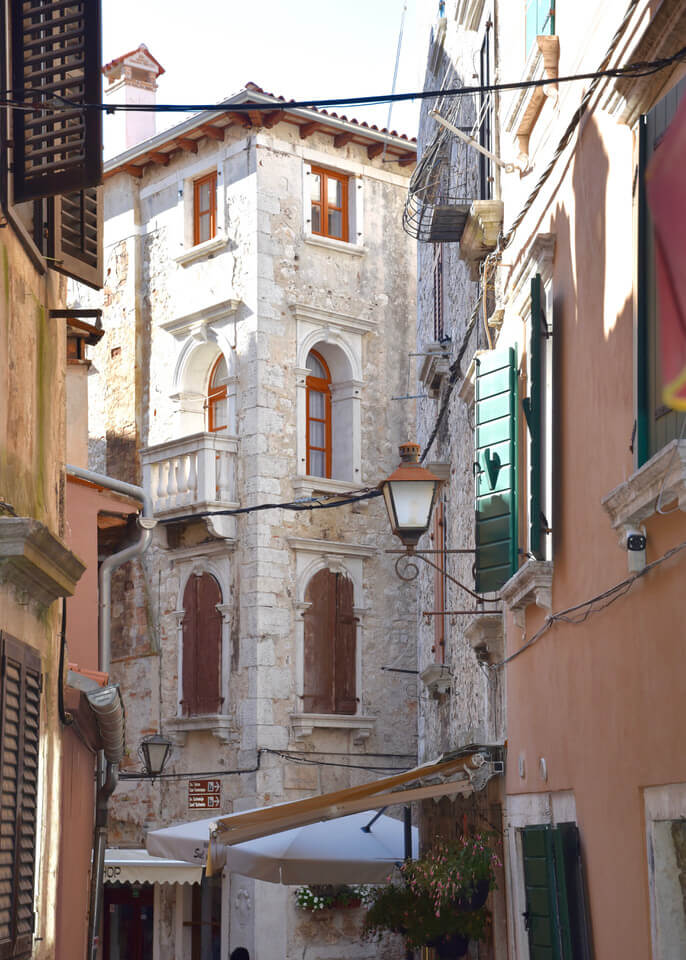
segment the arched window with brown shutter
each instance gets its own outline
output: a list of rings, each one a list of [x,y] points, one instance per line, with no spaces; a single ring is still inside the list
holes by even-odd
[[[357,710],[356,667],[356,619],[354,615],[353,583],[344,574],[321,570],[309,581],[304,600],[309,604],[304,616],[304,711],[308,713],[339,714],[355,714]]]
[[[184,591],[183,645],[182,656],[182,708],[184,716],[191,716],[219,713],[223,700],[221,693],[221,660],[222,618],[217,605],[222,603],[222,594],[217,581],[208,573],[199,576],[191,575]]]

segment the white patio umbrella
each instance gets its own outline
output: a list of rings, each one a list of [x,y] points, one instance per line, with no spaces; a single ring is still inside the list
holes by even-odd
[[[214,866],[223,863],[233,872],[256,879],[285,884],[312,883],[371,883],[385,881],[393,865],[404,859],[404,823],[387,816],[377,816],[371,811],[310,824],[230,846],[212,844],[212,859]],[[196,861],[204,860],[214,819],[196,821],[149,832],[146,839],[146,848],[153,855]],[[412,856],[417,856],[418,828],[412,828]]]

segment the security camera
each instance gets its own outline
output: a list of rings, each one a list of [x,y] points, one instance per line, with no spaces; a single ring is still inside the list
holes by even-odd
[[[630,572],[640,572],[646,567],[646,548],[647,540],[644,527],[643,529],[630,528],[627,532],[626,539],[626,546],[628,557],[628,568]]]

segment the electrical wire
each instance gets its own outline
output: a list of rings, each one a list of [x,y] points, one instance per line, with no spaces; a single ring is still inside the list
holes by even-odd
[[[579,625],[585,623],[591,615],[602,611],[629,593],[635,583],[649,572],[686,549],[686,541],[682,541],[659,558],[646,565],[644,569],[623,580],[601,593],[590,599],[566,608],[547,617],[543,625],[517,650],[507,657],[489,666],[490,670],[500,669],[514,660],[536,643],[556,622],[562,622],[574,625]]]
[[[26,98],[34,91],[1,91],[0,96],[0,106],[29,111],[49,111],[82,109],[95,110],[110,114],[117,112],[153,112],[157,113],[192,112],[240,112],[263,111],[273,105],[283,109],[315,109],[329,107],[363,106],[434,98],[461,97],[490,92],[502,92],[539,87],[554,84],[627,76],[638,77],[649,76],[677,62],[686,60],[686,46],[671,56],[649,61],[638,61],[624,66],[552,78],[537,79],[395,94],[383,94],[370,96],[297,100],[275,100],[266,102],[252,101],[240,103],[225,102],[205,104],[125,104],[81,103],[62,97],[57,97],[58,102],[32,102]],[[17,99],[10,99],[7,94],[17,93]],[[40,94],[40,87],[34,92]]]
[[[379,497],[382,495],[380,490],[365,488],[365,492],[358,495],[349,496],[341,499],[338,495],[305,498],[299,500],[282,503],[267,503],[246,507],[231,509],[205,511],[169,518],[160,518],[158,522],[162,524],[170,524],[210,517],[223,516],[233,516],[274,509],[283,509],[297,512],[309,510],[326,509],[352,504]]]

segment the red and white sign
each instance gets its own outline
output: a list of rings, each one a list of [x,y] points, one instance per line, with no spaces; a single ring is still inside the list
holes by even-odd
[[[188,781],[188,809],[219,809],[221,806],[221,781],[218,779],[194,779]]]

